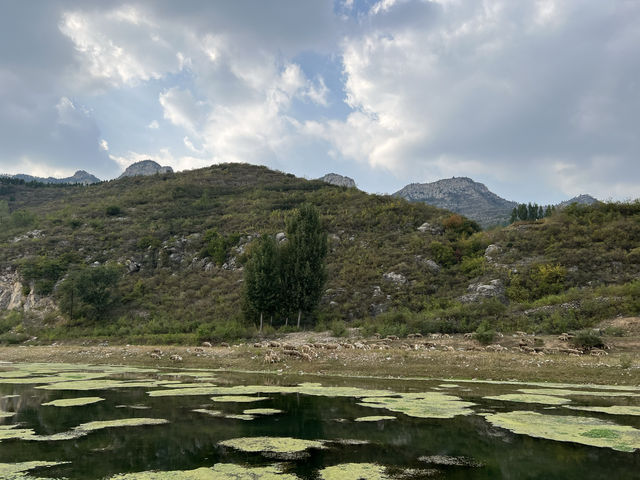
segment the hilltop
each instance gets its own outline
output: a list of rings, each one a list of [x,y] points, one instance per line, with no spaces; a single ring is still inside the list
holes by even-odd
[[[467,332],[482,328],[559,332],[594,325],[602,318],[640,312],[640,204],[572,205],[541,221],[518,224],[484,233],[472,222],[449,211],[395,197],[374,195],[245,164],[223,164],[193,171],[129,177],[93,185],[48,186],[0,180],[0,311],[0,340],[19,341],[35,336],[43,340],[69,337],[118,338],[136,342],[234,338],[253,333],[253,325],[242,317],[242,268],[253,241],[261,234],[284,236],[286,218],[305,201],[318,207],[329,236],[328,281],[317,316],[304,319],[305,328],[359,326],[364,332],[402,335],[413,332]],[[91,268],[112,266],[118,270],[117,301],[104,317],[70,317],[59,310],[59,293],[68,273],[83,265]],[[274,319],[273,328],[280,327],[283,319]],[[217,238],[214,253],[209,242]]]
[[[77,170],[73,176],[61,178],[49,177],[38,177],[25,174],[7,175],[6,177],[25,181],[26,182],[36,182],[48,184],[91,184],[100,182],[101,180],[95,176],[83,170]]]
[[[502,224],[507,220],[513,208],[517,206],[516,202],[505,200],[489,190],[486,186],[467,177],[454,177],[449,179],[443,179],[435,182],[422,184],[416,183],[410,184],[393,194],[413,202],[423,202],[461,214],[476,221],[484,227]]]

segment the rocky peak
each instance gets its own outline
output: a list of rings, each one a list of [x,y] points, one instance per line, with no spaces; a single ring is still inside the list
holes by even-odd
[[[329,173],[318,179],[320,180],[333,185],[344,187],[352,188],[356,188],[356,183],[352,178],[334,173]]]
[[[9,177],[23,180],[26,182],[36,182],[52,184],[62,184],[66,183],[71,184],[91,184],[100,182],[101,180],[93,175],[83,170],[78,170],[70,177],[61,178],[49,177],[46,178],[33,176],[25,174],[10,175]]]
[[[575,203],[582,205],[590,205],[598,202],[598,200],[592,196],[587,194],[581,194],[558,204],[558,207],[563,208],[572,204]]]
[[[429,183],[411,183],[393,195],[415,202],[423,202],[461,214],[476,221],[484,227],[506,222],[512,210],[517,204],[502,198],[492,192],[483,184],[466,177],[454,177],[449,179],[444,179]]]
[[[173,173],[173,169],[169,166],[163,166],[152,160],[148,159],[131,164],[118,178],[134,176],[146,176],[165,173]]]

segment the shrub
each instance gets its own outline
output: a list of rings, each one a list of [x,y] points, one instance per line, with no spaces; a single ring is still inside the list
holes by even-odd
[[[116,205],[111,205],[106,207],[105,211],[108,216],[114,216],[118,215],[122,213],[122,211],[120,207]]]
[[[347,335],[347,328],[345,322],[341,320],[335,320],[331,322],[330,327],[333,336],[338,337],[343,337]]]
[[[494,341],[496,334],[495,330],[489,327],[488,322],[484,321],[478,326],[473,336],[475,340],[484,345],[490,344]]]
[[[592,348],[604,348],[604,343],[601,337],[593,332],[589,331],[581,331],[576,334],[571,340],[571,344],[577,348],[591,349]]]

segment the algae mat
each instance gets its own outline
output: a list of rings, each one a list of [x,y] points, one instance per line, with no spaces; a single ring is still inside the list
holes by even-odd
[[[0,364],[0,478],[27,480],[56,479],[80,480],[247,479],[275,480],[388,479],[448,478],[478,480],[501,478],[632,478],[640,469],[637,438],[640,427],[638,389],[508,382],[474,384],[463,380],[383,379],[226,372],[141,369],[116,366],[25,364]]]
[[[625,452],[631,452],[640,448],[640,431],[632,427],[620,425],[609,422],[587,417],[547,415],[534,412],[518,411],[514,412],[491,414],[484,414],[485,418],[493,425],[509,430],[515,433],[539,438],[565,442],[571,442],[598,447],[604,447]]]

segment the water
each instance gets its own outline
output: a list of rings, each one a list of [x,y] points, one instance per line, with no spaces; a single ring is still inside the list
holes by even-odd
[[[563,406],[487,400],[485,396],[515,393],[526,385],[447,382],[458,386],[439,387],[445,382],[434,380],[413,381],[279,376],[212,372],[214,380],[200,379],[206,383],[225,386],[244,385],[296,386],[301,382],[320,382],[325,387],[349,387],[370,390],[388,390],[390,395],[422,392],[445,393],[474,404],[466,408],[468,415],[457,415],[452,418],[421,418],[383,409],[359,405],[362,396],[325,396],[317,386],[313,395],[296,392],[251,394],[268,398],[255,402],[212,402],[212,394],[150,397],[149,392],[169,389],[166,384],[134,388],[118,387],[86,391],[65,389],[61,382],[55,391],[38,388],[61,379],[56,367],[43,367],[16,379],[0,377],[0,410],[16,414],[0,420],[0,425],[32,430],[32,438],[72,431],[80,425],[99,420],[142,418],[165,419],[167,424],[106,428],[85,432],[73,438],[41,441],[21,438],[0,440],[0,465],[36,461],[70,462],[28,471],[31,478],[107,479],[117,474],[153,471],[184,471],[224,464],[258,467],[281,464],[284,471],[301,479],[317,479],[324,467],[352,463],[370,463],[387,467],[387,478],[426,478],[437,470],[435,478],[468,479],[539,479],[640,478],[640,453],[552,440],[515,433],[492,424],[480,414],[523,411],[576,418],[591,418],[635,428],[630,434],[640,442],[640,416],[620,415],[572,410]],[[308,449],[302,457],[242,451],[220,445],[220,441],[247,437],[284,437],[327,441],[322,449]],[[640,405],[640,390],[625,392],[614,390],[591,396],[565,396],[572,406]],[[113,370],[110,377],[128,382],[135,379],[198,382],[198,378]],[[47,401],[90,396],[105,399],[91,405],[68,407],[43,406]],[[257,415],[251,421],[228,417],[255,408],[269,408],[283,411],[272,415]],[[479,466],[442,465],[442,458],[425,461],[421,457],[454,457]],[[373,422],[354,422],[356,418],[373,415],[392,416],[396,419]],[[42,376],[37,384],[16,384],[11,382]],[[197,409],[217,410],[219,417],[193,411]],[[0,370],[15,371],[16,366],[4,366]],[[609,397],[606,393],[621,393],[626,396]]]

